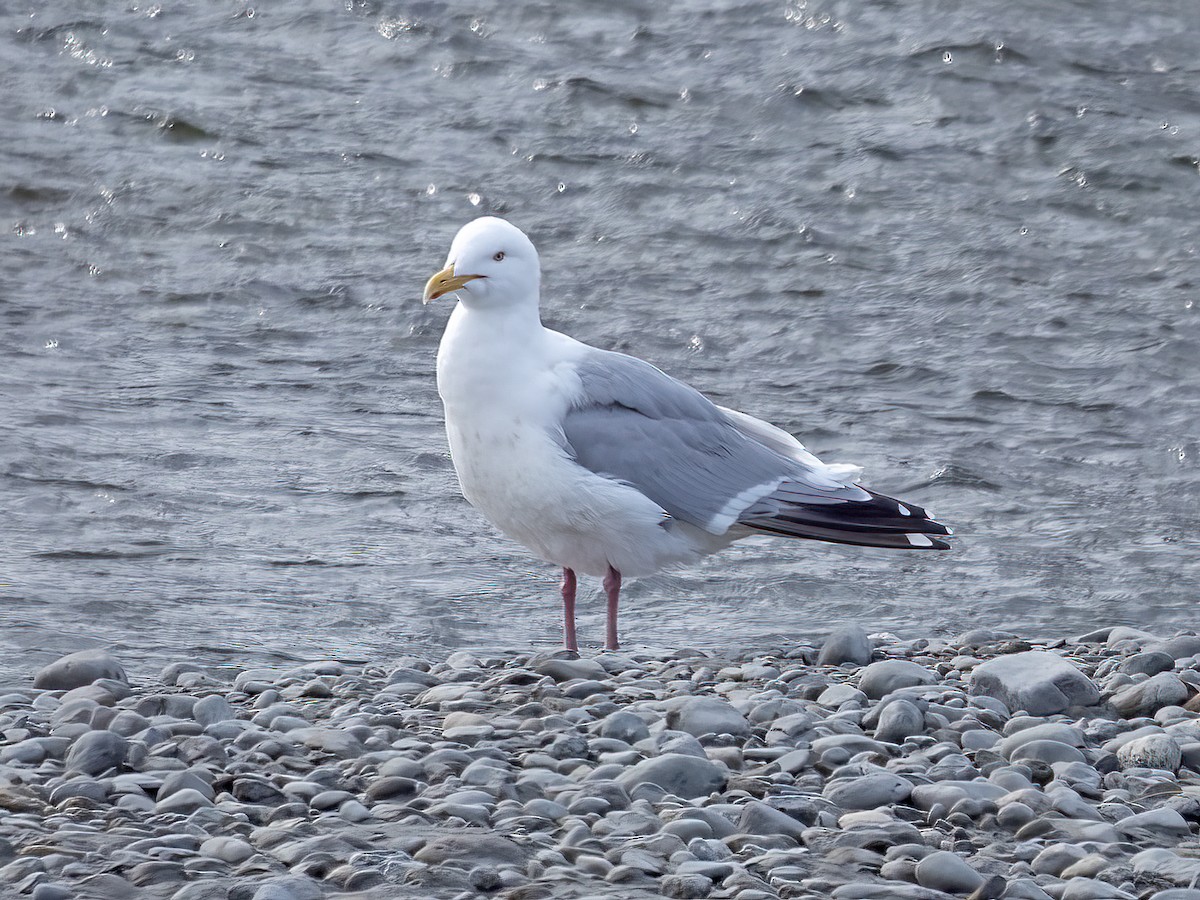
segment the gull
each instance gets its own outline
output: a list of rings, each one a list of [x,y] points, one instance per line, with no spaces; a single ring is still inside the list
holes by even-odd
[[[481,217],[465,225],[454,238],[444,268],[429,279],[422,295],[424,304],[450,293],[458,296],[437,352],[437,382],[452,459],[464,497],[503,533],[562,570],[564,647],[578,651],[575,617],[577,573],[602,578],[607,601],[605,649],[618,650],[617,616],[622,580],[693,562],[754,533],[894,549],[948,549],[948,529],[917,507],[859,486],[860,466],[823,463],[789,433],[754,417],[716,405],[701,393],[636,357],[595,348],[542,325],[539,312],[541,271],[536,247],[519,228],[498,217]]]

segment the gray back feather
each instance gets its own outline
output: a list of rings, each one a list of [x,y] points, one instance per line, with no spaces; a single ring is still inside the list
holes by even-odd
[[[573,457],[590,471],[631,484],[667,511],[671,516],[717,534],[723,533],[744,509],[728,510],[729,501],[761,485],[769,495],[776,484],[786,478],[793,488],[804,488],[806,466],[743,434],[722,411],[700,393],[645,362],[616,352],[594,351],[577,366],[583,394],[565,417],[562,430]],[[807,487],[830,503],[838,494],[811,484]],[[743,503],[749,507],[757,497],[746,496]],[[724,522],[713,521],[716,517],[729,518]]]

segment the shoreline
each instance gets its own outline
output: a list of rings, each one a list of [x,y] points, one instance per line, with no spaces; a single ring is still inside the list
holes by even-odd
[[[1200,635],[1154,636],[1123,625],[1046,643],[981,629],[951,639],[901,640],[847,625],[817,644],[721,652],[689,650],[573,654],[540,650],[460,650],[358,666],[329,660],[276,669],[246,669],[229,681],[187,661],[130,684],[119,661],[100,650],[75,653],[41,669],[33,682],[0,686],[0,885],[36,900],[132,896],[178,900],[361,898],[837,898],[1005,898],[1200,900],[1200,719]]]

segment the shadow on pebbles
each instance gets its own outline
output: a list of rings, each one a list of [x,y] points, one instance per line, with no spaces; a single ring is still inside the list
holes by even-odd
[[[120,663],[102,651],[83,651],[41,669],[32,684],[0,686],[0,895],[48,900],[145,897],[178,900],[315,900],[319,898],[833,898],[837,900],[975,898],[1200,900],[1200,699],[1200,635],[1156,636],[1125,627],[1098,630],[1071,641],[1038,644],[987,630],[949,640],[906,641],[848,626],[817,646],[778,647],[719,655],[690,650],[607,653],[581,659],[566,653],[466,649],[438,659],[407,657],[379,667],[321,661],[289,669],[228,672],[188,663],[170,665],[155,681],[131,683]]]

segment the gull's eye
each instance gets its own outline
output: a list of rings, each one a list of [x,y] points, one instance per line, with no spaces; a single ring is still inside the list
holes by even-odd
[[[498,262],[503,261],[505,257],[505,253],[502,251],[500,251],[493,255],[493,259]]]

